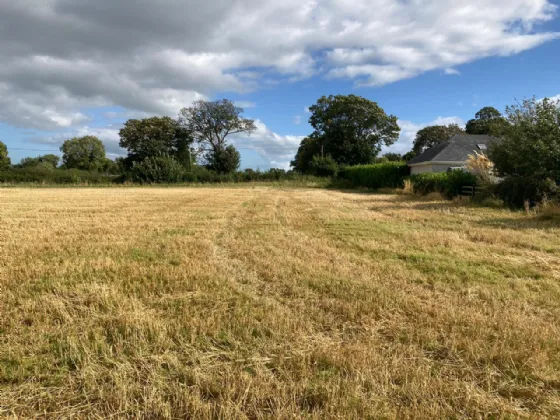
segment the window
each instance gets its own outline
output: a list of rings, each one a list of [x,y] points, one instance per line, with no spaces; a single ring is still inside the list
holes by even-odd
[[[485,144],[477,144],[477,147],[481,150],[487,150],[487,145]]]

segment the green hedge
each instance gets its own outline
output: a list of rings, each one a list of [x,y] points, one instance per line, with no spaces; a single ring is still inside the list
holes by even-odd
[[[261,171],[249,169],[228,174],[220,174],[199,166],[193,167],[191,171],[187,171],[174,165],[168,166],[159,158],[152,161],[146,162],[123,175],[118,176],[94,172],[64,169],[47,169],[38,167],[26,168],[8,168],[0,171],[0,183],[7,184],[26,184],[69,185],[78,184],[105,185],[113,183],[161,183],[165,184],[178,183],[229,183],[290,181],[303,182],[321,182],[325,179],[306,175],[302,175],[293,171],[286,171],[282,169],[272,169],[265,171]]]
[[[50,169],[39,167],[33,167],[31,168],[10,168],[0,171],[0,183],[33,183],[56,184],[79,184],[83,183],[94,184],[106,184],[111,183],[115,180],[116,176],[94,172],[90,172],[77,170],[61,169]]]
[[[425,195],[434,192],[439,192],[448,198],[452,198],[461,194],[463,187],[468,186],[475,186],[477,181],[476,175],[460,170],[455,170],[450,172],[434,173],[425,173],[412,175],[410,178],[414,192],[418,194]]]
[[[348,181],[355,187],[364,187],[373,189],[384,188],[402,188],[404,185],[404,180],[409,174],[409,168],[405,162],[385,162],[376,164],[351,166],[344,168],[340,171],[339,177]]]

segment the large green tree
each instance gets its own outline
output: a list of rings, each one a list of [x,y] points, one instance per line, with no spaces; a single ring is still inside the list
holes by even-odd
[[[10,166],[11,162],[10,158],[8,156],[8,150],[6,145],[2,142],[0,142],[0,169],[4,169]]]
[[[89,171],[97,171],[103,168],[106,157],[106,152],[103,143],[96,136],[85,136],[83,137],[78,137],[67,140],[64,142],[60,149],[63,155],[62,159],[64,167],[70,169],[77,169]]]
[[[505,128],[499,140],[490,145],[489,156],[494,163],[496,169],[501,176],[523,177],[535,179],[551,179],[560,183],[560,103],[547,99],[540,101],[533,98],[507,108],[506,111],[508,124],[504,125]]]
[[[300,144],[295,157],[293,161],[291,161],[291,165],[296,171],[304,173],[312,173],[312,168],[311,163],[314,156],[321,156],[321,142],[319,138],[312,135],[304,138]]]
[[[484,107],[475,114],[475,118],[468,121],[466,125],[466,133],[476,135],[491,135],[500,136],[507,127],[507,121],[498,110],[492,107]]]
[[[311,115],[309,122],[315,130],[310,138],[315,139],[320,148],[322,155],[330,155],[338,164],[351,165],[370,163],[380,152],[382,145],[391,145],[398,139],[400,128],[397,123],[397,117],[387,114],[377,103],[356,95],[333,95],[320,98],[317,103],[309,108]]]
[[[228,144],[228,137],[235,134],[250,134],[256,130],[254,120],[248,119],[243,117],[243,108],[237,106],[231,101],[227,99],[213,101],[197,101],[190,107],[183,108],[179,114],[179,120],[181,125],[192,134],[195,141],[197,141],[202,148],[207,151],[206,157],[210,166],[224,168],[233,166],[229,164],[234,156],[232,149]]]
[[[427,149],[436,146],[436,145],[448,140],[456,134],[463,134],[466,132],[456,124],[450,124],[446,126],[438,125],[425,127],[417,132],[412,151],[413,151],[415,155],[422,153]]]
[[[184,167],[190,167],[192,159],[191,156],[191,148],[193,141],[190,131],[178,123],[178,121],[168,117],[153,117],[144,119],[132,119],[127,121],[119,132],[120,138],[119,146],[128,151],[128,156],[123,162],[125,167],[131,168],[134,162],[140,162],[149,157],[164,156],[168,156],[174,158]]]

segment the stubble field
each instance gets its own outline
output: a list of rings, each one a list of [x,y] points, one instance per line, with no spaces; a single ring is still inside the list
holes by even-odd
[[[245,187],[239,188],[0,189],[0,417],[105,418],[111,417],[166,418],[465,418],[560,417],[560,229],[557,222],[500,209],[476,208],[449,202],[398,195],[365,194],[319,189]]]

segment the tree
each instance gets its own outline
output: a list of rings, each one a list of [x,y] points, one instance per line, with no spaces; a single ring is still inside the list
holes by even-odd
[[[336,162],[332,157],[328,155],[323,157],[319,155],[314,155],[309,165],[312,173],[317,176],[324,177],[334,177],[338,174],[339,170],[338,164]]]
[[[2,142],[0,142],[0,169],[4,169],[9,167],[11,165],[11,161],[9,157],[8,156],[8,150],[6,145]]]
[[[498,173],[503,176],[524,177],[543,180],[550,179],[560,183],[560,103],[546,99],[539,101],[534,98],[506,108],[507,120],[508,124],[504,125],[504,130],[499,140],[490,144],[489,155]]]
[[[167,155],[154,155],[145,157],[142,161],[134,161],[130,172],[133,181],[142,182],[171,183],[179,182],[183,180],[184,168],[174,157]]]
[[[309,121],[315,130],[311,137],[317,138],[321,148],[322,155],[330,155],[338,164],[349,165],[371,163],[380,151],[383,144],[390,145],[397,141],[400,130],[396,117],[387,115],[378,104],[365,98],[354,95],[340,95],[332,96],[320,98],[317,103],[309,108],[312,114]]]
[[[101,140],[94,136],[85,136],[83,137],[78,137],[67,140],[64,142],[60,149],[63,155],[62,159],[64,167],[70,169],[77,169],[89,171],[96,171],[102,168],[105,158],[105,148]]]
[[[389,152],[391,153],[386,153],[382,156],[385,160],[386,161],[394,162],[403,160],[403,156],[401,154],[397,153]]]
[[[466,125],[466,134],[483,135],[492,135],[499,136],[506,127],[507,121],[498,110],[492,107],[484,107],[475,114],[475,118],[468,121]]]
[[[303,139],[299,147],[294,160],[289,164],[297,171],[303,173],[311,173],[312,169],[310,165],[312,160],[314,156],[321,156],[321,148],[320,139],[312,135]]]
[[[107,158],[105,158],[101,170],[103,173],[115,175],[120,173],[119,169],[120,169],[118,163],[114,160]]]
[[[426,127],[418,131],[414,142],[412,150],[416,156],[428,149],[448,140],[455,135],[460,134],[464,134],[464,130],[460,128],[457,124],[451,124],[447,126],[442,126],[438,125]]]
[[[206,156],[207,163],[206,167],[211,170],[215,171],[219,173],[228,173],[235,172],[239,168],[241,160],[240,154],[237,150],[233,145],[229,145],[224,148],[219,148],[212,152],[208,152]]]
[[[201,146],[209,148],[206,158],[212,162],[211,166],[223,168],[230,167],[234,160],[236,149],[228,149],[227,140],[228,136],[236,134],[250,134],[256,130],[254,120],[248,119],[242,117],[243,109],[234,105],[230,100],[224,99],[216,101],[195,101],[192,107],[184,108],[180,111],[179,118],[180,124],[191,133],[193,137]],[[219,162],[220,159],[232,160],[228,162]]]
[[[407,162],[414,158],[416,155],[416,153],[412,150],[403,155],[403,161]]]
[[[29,157],[23,158],[17,166],[21,168],[40,167],[49,169],[53,169],[57,167],[61,158],[57,155],[51,154],[44,155],[35,157]]]
[[[169,117],[154,117],[145,119],[132,119],[127,121],[119,132],[120,138],[119,146],[128,150],[128,157],[123,161],[125,168],[131,168],[134,162],[142,162],[146,157],[166,156],[174,158],[184,167],[190,169],[192,161],[191,147],[193,139],[189,130],[179,124],[179,122]]]

